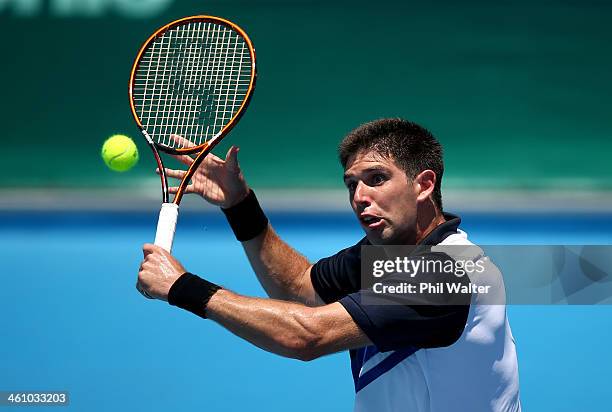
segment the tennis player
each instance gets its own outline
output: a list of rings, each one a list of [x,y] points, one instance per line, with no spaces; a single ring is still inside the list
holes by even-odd
[[[211,155],[195,175],[188,190],[221,207],[270,300],[244,296],[223,288],[189,272],[172,256],[161,248],[150,244],[144,245],[144,258],[138,277],[137,288],[152,296],[216,322],[240,337],[265,350],[284,356],[307,361],[339,351],[349,350],[356,394],[355,411],[413,411],[520,412],[518,367],[515,346],[506,314],[505,304],[484,304],[474,292],[461,304],[441,305],[392,304],[367,304],[365,297],[373,292],[361,289],[361,247],[369,245],[471,245],[465,232],[459,229],[460,217],[443,212],[441,190],[443,172],[442,147],[431,133],[417,124],[399,119],[384,119],[362,125],[350,133],[340,144],[339,153],[351,206],[366,235],[360,242],[313,264],[278,237],[242,175],[237,158],[238,148],[230,148],[225,160]],[[183,172],[169,169],[169,177],[181,177]],[[476,263],[489,261],[481,255],[472,258]],[[181,157],[182,161],[189,165],[191,158]],[[471,283],[467,276],[461,282]]]

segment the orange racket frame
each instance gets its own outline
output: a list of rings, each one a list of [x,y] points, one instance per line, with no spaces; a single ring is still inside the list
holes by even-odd
[[[179,19],[165,25],[156,30],[142,45],[134,61],[130,75],[129,84],[129,101],[132,114],[141,132],[152,150],[160,171],[163,203],[157,230],[156,239],[156,245],[160,236],[160,231],[167,231],[171,230],[160,226],[168,226],[161,221],[167,220],[164,216],[164,209],[171,209],[174,215],[174,222],[172,226],[170,239],[159,244],[167,250],[171,250],[179,204],[191,178],[206,156],[232,129],[244,113],[251,99],[255,86],[257,75],[255,50],[252,42],[244,30],[231,21],[214,16],[202,15],[197,15]],[[153,42],[169,30],[178,26],[197,22],[205,22],[223,25],[237,32],[244,39],[250,55],[251,67],[249,84],[245,98],[234,115],[222,129],[212,138],[197,146],[182,148],[173,148],[154,141],[143,125],[137,113],[134,101],[135,82],[142,57]],[[171,203],[169,199],[168,183],[163,161],[160,155],[160,151],[170,154],[181,155],[197,154],[182,180]],[[174,204],[172,208],[165,207]]]

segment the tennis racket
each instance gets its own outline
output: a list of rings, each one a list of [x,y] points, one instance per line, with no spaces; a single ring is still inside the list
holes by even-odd
[[[129,83],[129,97],[132,114],[153,153],[160,172],[163,202],[159,216],[154,243],[171,252],[177,222],[180,201],[191,178],[205,157],[230,131],[245,112],[254,90],[256,78],[256,65],[255,50],[247,34],[235,24],[227,20],[210,16],[191,16],[174,21],[160,28],[151,35],[140,49],[132,68]],[[168,181],[160,152],[175,155],[196,155],[181,181],[173,200],[169,200]]]

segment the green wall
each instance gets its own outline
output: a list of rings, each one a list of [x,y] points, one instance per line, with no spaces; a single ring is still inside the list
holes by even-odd
[[[133,122],[127,101],[127,82],[134,55],[151,31],[171,19],[192,14],[213,14],[234,20],[250,34],[257,51],[259,76],[256,93],[248,111],[226,142],[241,146],[241,160],[249,181],[259,187],[341,187],[335,148],[341,136],[360,123],[381,117],[398,116],[417,121],[432,130],[444,144],[446,153],[446,187],[575,188],[612,188],[612,170],[609,159],[612,149],[612,24],[612,3],[596,1],[437,1],[429,2],[349,1],[246,1],[114,0],[65,1],[1,0],[0,5],[2,121],[2,135],[0,187],[110,187],[118,185],[138,185],[153,174],[154,163]],[[108,171],[100,160],[99,151],[104,138],[120,131],[138,139],[142,160],[135,169],[122,175]]]

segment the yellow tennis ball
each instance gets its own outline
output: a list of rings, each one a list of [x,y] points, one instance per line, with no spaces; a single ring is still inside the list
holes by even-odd
[[[105,141],[102,147],[101,155],[106,165],[111,169],[115,171],[122,172],[129,170],[136,164],[139,158],[138,151],[136,146],[132,139],[124,135],[117,134],[112,136]]]

